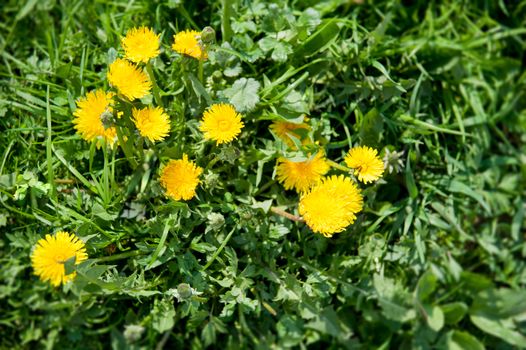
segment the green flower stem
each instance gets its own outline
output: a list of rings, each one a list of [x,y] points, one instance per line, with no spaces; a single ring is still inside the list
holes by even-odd
[[[230,41],[231,37],[232,37],[233,33],[231,25],[230,18],[232,10],[232,0],[222,0],[221,2],[222,8],[221,27],[223,42],[227,42]]]
[[[187,68],[186,63],[187,65],[187,59],[183,56],[180,61],[180,70],[179,77],[182,77],[183,83],[184,86],[186,91],[188,91],[187,93],[193,89],[187,72]],[[177,79],[176,77],[172,77],[173,80]]]
[[[139,164],[143,164],[145,159],[144,150],[144,139],[143,137],[139,137],[139,141],[137,147],[138,152],[139,150],[140,160]]]
[[[127,141],[129,140],[124,140],[124,136],[123,134],[120,126],[117,125],[115,126],[119,143],[121,146],[124,152],[126,158],[134,170],[135,169],[137,168],[138,164],[134,157],[133,152],[130,148],[128,143]]]
[[[215,156],[207,165],[205,168],[207,170],[211,169],[219,160],[219,157]]]
[[[102,177],[101,196],[105,205],[108,205],[111,200],[110,177],[110,170],[108,158],[108,154],[109,146],[104,138],[103,141],[103,148],[104,166],[102,172]]]
[[[117,147],[113,146],[112,148],[111,146],[111,158],[112,156],[111,165],[111,172],[110,185],[112,189],[113,189],[117,188],[117,184],[115,180],[115,173],[116,155]]]
[[[203,68],[204,64],[204,60],[202,56],[198,61],[199,61],[198,70],[198,78],[201,83],[204,84],[204,70]],[[203,56],[203,53],[202,54]]]
[[[120,104],[123,113],[122,117],[118,120],[119,122],[116,126],[117,134],[120,144],[121,144],[126,157],[135,170],[139,164],[137,160],[136,153],[137,148],[135,147],[136,143],[135,126],[134,122],[132,120],[132,110],[133,104],[127,99],[123,97],[119,97],[122,103]],[[140,158],[141,160],[143,156],[141,151]],[[126,141],[124,138],[124,135],[128,137]]]
[[[152,83],[153,96],[154,96],[155,101],[158,106],[163,107],[162,100],[160,94],[160,90],[156,82],[155,76],[153,72],[153,69],[150,62],[149,61],[146,65],[146,69]]]
[[[276,183],[276,180],[270,180],[259,188],[253,196],[255,197],[256,196],[260,195],[262,193],[274,184]]]
[[[352,172],[352,169],[351,169],[333,161],[329,159],[327,159],[327,161],[330,165],[332,167],[336,169],[344,171],[350,173]]]

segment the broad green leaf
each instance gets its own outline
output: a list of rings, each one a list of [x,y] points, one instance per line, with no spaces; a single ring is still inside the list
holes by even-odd
[[[337,337],[345,336],[348,332],[344,327],[341,321],[335,311],[331,307],[327,307],[312,321],[305,325],[306,328],[310,328],[318,331],[324,334],[328,334]]]
[[[483,315],[493,319],[503,319],[516,316],[521,314],[526,313],[526,290],[515,290],[504,288],[499,289],[487,289],[480,292],[475,296],[473,303],[470,309],[470,314]]]
[[[152,327],[161,334],[173,328],[175,321],[175,311],[172,299],[163,299],[161,300],[156,300],[154,307],[151,314],[152,320]]]
[[[373,108],[363,117],[359,126],[359,137],[363,144],[368,145],[376,148],[382,136],[383,128],[383,119],[379,112],[376,108]]]
[[[424,305],[423,307],[426,313],[426,321],[429,327],[436,332],[440,331],[443,328],[444,324],[444,314],[440,307],[438,306]]]
[[[304,100],[304,95],[297,91],[292,90],[285,97],[283,102],[280,107],[300,114],[305,114],[309,113],[309,109],[308,105]],[[299,129],[296,131],[300,132],[304,129]]]
[[[437,284],[437,279],[435,275],[429,270],[421,276],[417,284],[416,294],[418,299],[423,302],[435,291]]]
[[[447,265],[448,269],[455,280],[456,281],[458,281],[460,278],[462,272],[462,268],[458,263],[452,256],[451,254],[448,254],[448,263]]]
[[[279,337],[283,340],[283,344],[287,346],[294,346],[298,345],[301,341],[304,335],[304,325],[302,320],[295,316],[286,314],[281,317],[279,321],[276,325],[276,329]]]
[[[382,314],[388,319],[399,322],[404,323],[410,321],[416,317],[416,313],[414,309],[408,308],[397,303],[384,298],[379,298],[378,301],[382,309]]]
[[[97,203],[94,203],[92,209],[92,213],[96,216],[100,218],[105,221],[109,221],[110,222],[114,220],[118,217],[118,214],[110,214],[103,208],[101,204]]]
[[[224,69],[223,74],[228,77],[236,77],[240,74],[242,73],[242,68],[240,64],[238,64],[232,67],[228,67]]]
[[[319,12],[312,8],[307,8],[299,17],[297,21],[297,25],[298,35],[303,41],[312,31],[316,29],[321,22],[321,16]]]
[[[279,62],[285,62],[288,56],[293,52],[290,44],[276,39],[272,37],[265,37],[258,42],[259,47],[265,52],[272,52],[271,55],[272,60]]]
[[[399,322],[406,322],[415,318],[416,314],[414,310],[405,305],[404,300],[409,297],[404,291],[402,286],[394,280],[377,274],[373,275],[373,283],[378,295],[378,302],[382,309],[382,313],[387,318]]]
[[[64,274],[67,275],[71,274],[72,273],[76,270],[75,261],[76,263],[76,256],[73,256],[64,262]]]
[[[473,324],[474,324],[480,329],[485,332],[501,339],[510,344],[514,346],[521,347],[526,346],[526,337],[514,329],[510,327],[510,322],[505,325],[502,321],[492,320],[483,316],[471,315],[470,318]]]
[[[450,332],[447,341],[447,346],[448,350],[483,350],[485,349],[484,345],[477,340],[474,336],[467,332],[455,330],[455,331]]]
[[[266,213],[268,213],[273,203],[273,201],[274,200],[270,199],[269,200],[254,202],[251,207],[255,209],[261,209]]]
[[[247,78],[242,78],[235,81],[231,88],[229,88],[223,91],[224,95],[228,98],[238,112],[247,112],[255,108],[260,99],[258,93],[260,86],[259,82],[252,78],[246,79]]]
[[[445,324],[454,324],[460,321],[466,314],[468,310],[468,306],[464,303],[460,302],[454,302],[447,304],[441,305],[442,311],[444,312],[445,320]]]
[[[213,323],[211,322],[207,322],[205,326],[202,328],[201,335],[201,339],[203,340],[205,347],[210,345],[216,342],[216,330]]]
[[[461,274],[461,281],[467,289],[475,293],[479,291],[485,290],[493,287],[493,283],[489,278],[484,275],[467,271],[463,271]]]

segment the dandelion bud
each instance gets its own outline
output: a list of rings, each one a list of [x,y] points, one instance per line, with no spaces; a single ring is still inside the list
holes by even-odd
[[[126,325],[125,328],[124,333],[124,337],[128,343],[133,343],[139,340],[141,337],[145,329],[142,326],[138,325]]]
[[[207,26],[202,30],[200,38],[201,42],[204,46],[210,45],[215,43],[216,39],[216,35],[215,31],[212,27],[208,26]]]
[[[399,173],[403,170],[404,166],[404,158],[403,160],[404,151],[396,152],[398,151],[392,151],[392,152],[388,149],[386,147],[385,151],[384,158],[383,156],[384,168],[390,173]]]
[[[193,294],[193,291],[190,285],[186,283],[182,283],[177,286],[178,299],[186,299],[190,298]]]
[[[223,77],[223,73],[221,71],[217,70],[212,73],[212,77],[217,80],[221,79]]]
[[[240,150],[237,148],[233,146],[222,147],[220,154],[219,152],[218,157],[221,161],[227,162],[231,164],[235,164],[239,158],[240,156]]]
[[[100,115],[100,119],[105,130],[113,126],[114,124],[114,120],[113,113],[107,109]]]
[[[174,297],[180,302],[184,301],[188,301],[204,293],[200,292],[199,292],[192,288],[189,284],[185,283],[181,283],[176,287],[178,288],[171,288],[164,294]]]
[[[241,220],[247,222],[251,220],[254,216],[254,214],[252,210],[248,207],[240,207],[238,210],[238,214]]]
[[[225,219],[223,215],[219,213],[211,213],[207,215],[208,225],[207,229],[208,228],[213,231],[217,231],[218,230],[224,225],[225,221]]]
[[[209,189],[213,189],[217,187],[219,184],[219,175],[210,171],[204,176],[204,179],[205,187]]]

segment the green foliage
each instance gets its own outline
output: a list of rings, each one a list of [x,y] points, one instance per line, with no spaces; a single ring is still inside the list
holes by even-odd
[[[525,1],[297,1],[114,1],[110,2],[6,0],[0,11],[0,255],[0,348],[99,349],[203,348],[325,348],[506,349],[526,347],[526,246],[525,242],[526,146]],[[375,147],[396,165],[378,183],[364,190],[365,208],[353,226],[329,239],[312,233],[305,224],[275,214],[278,207],[296,215],[298,196],[275,181],[274,164],[285,148],[268,129],[272,120],[302,121],[308,116],[312,134],[333,161],[340,162],[351,145],[361,144]],[[71,121],[76,99],[97,88],[109,88],[105,79],[108,64],[121,54],[120,39],[129,28],[140,25],[150,26],[162,37],[162,54],[150,64],[159,88],[159,98],[171,119],[171,134],[163,143],[133,143],[131,136],[114,148],[87,143],[76,134]],[[32,247],[43,235],[60,230],[74,232],[86,242],[90,259],[79,266],[68,260],[66,269],[78,273],[74,282],[56,289],[34,277],[30,259]],[[166,198],[159,183],[159,168],[167,159],[190,153],[205,170],[195,200],[177,203]],[[224,148],[203,140],[197,125],[203,112],[212,102],[230,102],[243,114],[245,127],[238,140]],[[208,25],[216,31],[216,40],[209,39],[209,59],[203,63],[175,54],[170,47],[173,34],[184,29],[202,30]],[[156,97],[148,96],[140,102],[149,104]]]

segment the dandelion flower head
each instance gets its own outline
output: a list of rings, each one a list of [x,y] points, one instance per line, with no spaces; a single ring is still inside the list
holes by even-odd
[[[344,159],[346,164],[351,168],[355,169],[354,173],[358,178],[361,181],[365,183],[376,181],[382,176],[384,169],[384,164],[377,154],[377,150],[366,146],[358,146],[360,147],[355,147],[350,150]]]
[[[229,104],[220,103],[212,105],[209,109],[204,112],[202,121],[200,127],[200,129],[204,134],[205,139],[210,139],[216,141],[217,144],[227,143],[232,141],[239,135],[244,124],[241,120],[241,114],[237,113],[233,106]]]
[[[116,139],[116,131],[114,127],[105,127],[101,118],[103,117],[105,113],[112,113],[112,101],[113,94],[104,92],[103,90],[96,90],[87,93],[86,96],[77,101],[77,108],[73,114],[75,117],[73,121],[74,127],[80,136],[87,141],[91,141],[98,138],[104,138],[109,144],[113,144]]]
[[[282,141],[286,143],[288,147],[293,148],[297,148],[292,138],[296,138],[304,144],[308,143],[310,141],[307,139],[303,139],[304,137],[303,132],[310,130],[310,126],[305,123],[295,123],[283,121],[274,121],[270,127],[270,130],[279,137]]]
[[[109,70],[107,74],[108,80],[112,86],[116,87],[120,93],[130,100],[132,100],[146,96],[149,92],[151,88],[151,82],[144,71],[126,60],[118,58],[109,66]]]
[[[306,223],[314,232],[322,234],[327,237],[331,237],[335,233],[341,232],[355,221],[357,213],[362,210],[363,202],[363,198],[360,191],[355,184],[350,178],[343,175],[327,177],[301,196],[299,206],[299,212],[303,217]]]
[[[147,63],[152,58],[158,56],[160,52],[159,49],[160,44],[159,41],[160,34],[155,34],[152,29],[144,26],[130,29],[121,40],[122,47],[124,48],[126,58],[131,61],[137,63],[142,62]]]
[[[132,111],[133,118],[132,119],[140,134],[146,138],[153,142],[163,140],[169,134],[170,128],[170,118],[161,107],[145,107],[147,108],[139,109],[133,108]]]
[[[293,188],[298,192],[304,192],[314,185],[320,182],[324,175],[329,171],[330,167],[324,156],[324,152],[320,151],[315,155],[304,161],[297,162],[283,158],[278,159],[277,174],[278,179],[284,186],[287,191]]]
[[[208,55],[204,48],[200,45],[199,40],[201,33],[197,31],[193,30],[188,30],[177,33],[173,38],[174,42],[172,45],[172,49],[181,54],[187,55],[197,59],[207,59]]]
[[[76,266],[88,258],[86,251],[84,242],[74,235],[63,231],[59,231],[53,235],[48,234],[42,239],[38,241],[32,253],[31,258],[34,273],[44,282],[48,281],[54,286],[58,286],[75,278],[76,271],[66,275],[65,266],[65,262],[74,257]]]
[[[170,160],[167,165],[165,165],[161,172],[160,181],[166,192],[167,196],[175,200],[191,200],[195,195],[196,189],[200,182],[199,177],[203,171],[202,167],[197,166],[193,161],[189,161],[187,156],[185,153],[181,159],[175,160]]]

